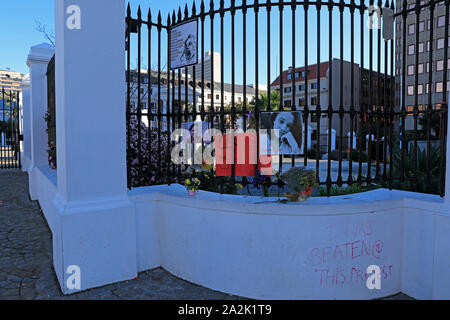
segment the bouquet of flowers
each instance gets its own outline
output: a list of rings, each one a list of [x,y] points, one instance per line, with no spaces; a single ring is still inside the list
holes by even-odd
[[[292,201],[304,201],[311,196],[314,189],[318,186],[315,171],[306,169],[301,167],[294,167],[284,173],[280,176],[281,180],[290,188],[293,193],[286,193],[287,198]]]
[[[272,178],[269,176],[261,175],[259,171],[257,171],[254,178],[253,177],[252,185],[258,189],[261,190],[262,188],[264,197],[268,197],[270,196],[269,189],[272,183]]]
[[[200,180],[197,178],[194,178],[190,179],[186,179],[184,182],[186,188],[190,193],[195,193],[198,189],[200,185]]]

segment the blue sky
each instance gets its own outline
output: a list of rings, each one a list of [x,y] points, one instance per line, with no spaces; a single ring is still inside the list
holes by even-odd
[[[12,70],[27,73],[26,59],[30,46],[46,41],[43,35],[35,30],[35,22],[39,21],[50,29],[54,29],[54,0],[4,0],[0,12],[0,39],[2,46],[0,53],[0,70],[8,67]],[[178,0],[130,0],[134,18],[139,3],[142,7],[145,18],[150,6],[155,20],[158,10],[162,13],[164,24],[167,19],[167,14],[181,5],[183,11],[185,2]],[[267,29],[265,8],[259,12],[259,75],[260,83],[267,84]],[[271,82],[278,75],[279,63],[279,12],[277,7],[273,7],[271,17]],[[248,83],[253,83],[255,76],[255,57],[254,53],[255,41],[254,10],[249,10],[247,17],[247,73]],[[289,5],[284,10],[283,55],[283,68],[287,69],[292,63],[292,39],[291,11]],[[304,8],[298,7],[296,15],[296,67],[304,66]],[[231,82],[231,18],[227,13],[224,24],[225,44],[224,48],[225,82]],[[243,39],[242,16],[238,13],[236,17],[236,77],[237,83],[242,83],[242,43]],[[316,50],[316,8],[312,6],[309,10],[309,51],[308,55],[309,63],[316,63],[317,59]],[[321,61],[328,61],[328,10],[324,6],[321,16]],[[344,16],[344,59],[350,60],[350,16],[347,9]],[[333,56],[338,58],[340,53],[339,40],[339,13],[336,9],[333,18]],[[355,62],[359,62],[359,34],[360,26],[359,13],[355,15],[355,30],[358,31],[355,40]],[[220,51],[220,20],[217,16],[214,23],[215,33],[214,51]],[[157,52],[156,47],[156,33],[153,33],[152,50],[152,66],[156,65]],[[205,50],[210,49],[209,17],[206,21]],[[143,40],[143,60],[147,61],[147,42]],[[365,39],[368,43],[368,28],[364,26]],[[162,56],[162,65],[166,63],[165,47]],[[137,39],[133,39],[133,45],[132,52],[136,53],[135,47]],[[188,1],[188,8],[192,8],[192,1]],[[200,6],[200,1],[196,0],[197,10]],[[368,66],[368,56],[365,57],[366,67]],[[133,61],[137,62],[137,58],[133,53]],[[146,39],[146,29],[143,33],[143,38]],[[225,5],[229,5],[230,1],[225,0]],[[209,10],[209,0],[205,6]],[[236,4],[240,4],[240,0],[236,0]],[[163,34],[163,44],[166,39]],[[220,4],[217,0],[216,7]],[[373,65],[376,66],[376,58]]]

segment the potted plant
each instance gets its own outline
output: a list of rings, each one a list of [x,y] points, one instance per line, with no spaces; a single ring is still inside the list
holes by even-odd
[[[301,167],[294,167],[289,170],[281,175],[280,179],[291,189],[292,193],[288,192],[285,196],[292,201],[299,201],[303,202],[310,197],[316,187],[318,186],[315,171],[306,169]]]
[[[188,192],[189,196],[195,196],[200,185],[200,180],[197,178],[194,178],[190,179],[186,179],[185,182],[185,186]]]

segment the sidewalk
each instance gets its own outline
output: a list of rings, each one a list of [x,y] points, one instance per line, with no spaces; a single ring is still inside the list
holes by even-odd
[[[127,281],[90,290],[69,296],[65,296],[61,293],[52,264],[52,250],[51,233],[36,201],[30,201],[28,194],[28,179],[26,174],[19,171],[11,171],[1,170],[0,175],[0,300],[33,299],[71,300],[82,299],[109,299],[144,300],[150,299],[161,300],[179,299],[184,300],[214,300],[218,299],[231,300],[236,300],[241,298],[207,289],[187,282],[177,278],[162,269],[156,269],[139,274],[139,280]],[[412,299],[405,295],[399,294],[385,299]]]

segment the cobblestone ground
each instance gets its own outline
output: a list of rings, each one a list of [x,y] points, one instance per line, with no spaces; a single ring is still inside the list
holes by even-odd
[[[147,271],[139,274],[139,280],[132,280],[110,285],[65,297],[61,292],[52,265],[52,252],[51,233],[36,201],[30,201],[28,194],[28,180],[27,175],[19,171],[8,171],[2,170],[0,174],[0,300],[11,300],[24,299],[28,300],[39,299],[71,300],[76,299],[132,299],[136,300],[155,299],[205,300],[212,299],[234,300],[242,298],[210,290],[184,281],[173,276],[161,269]],[[385,299],[411,299],[407,296],[399,294]]]

